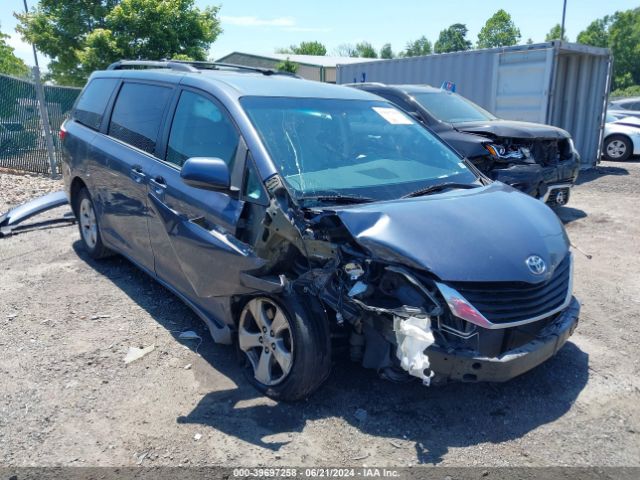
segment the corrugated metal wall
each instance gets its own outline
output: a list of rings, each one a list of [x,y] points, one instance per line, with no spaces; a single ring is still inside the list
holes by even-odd
[[[491,89],[487,88],[486,81],[491,82],[491,77],[494,67],[495,54],[493,50],[480,50],[474,51],[435,55],[344,65],[338,65],[338,72],[337,83],[368,82],[380,82],[390,84],[427,84],[439,87],[444,81],[455,81],[457,88],[457,93],[471,99],[485,108],[490,108],[493,97]]]
[[[539,49],[531,50],[498,53],[496,56],[495,67],[492,77],[495,87],[491,89],[495,95],[487,108],[500,118],[541,123],[547,123],[547,110],[551,84],[554,49]]]
[[[502,118],[546,123],[558,126],[570,132],[582,157],[584,167],[592,166],[599,160],[601,139],[608,88],[611,56],[608,50],[567,43],[550,42],[544,44],[472,51],[338,66],[338,83],[366,82],[379,82],[391,84],[428,84],[437,87],[447,80],[456,83],[457,92]]]
[[[550,100],[550,107],[547,113],[547,122],[571,132],[578,150],[588,158],[583,158],[583,164],[588,163],[592,164],[593,158],[600,159],[604,120],[610,80],[610,66],[611,58],[586,54],[561,51],[556,61],[552,96]]]

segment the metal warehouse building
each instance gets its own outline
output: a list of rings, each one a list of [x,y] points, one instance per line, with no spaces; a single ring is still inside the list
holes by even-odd
[[[369,58],[338,57],[286,54],[276,54],[260,55],[237,52],[233,52],[217,60],[219,62],[231,63],[232,64],[275,69],[278,64],[288,59],[298,65],[297,74],[306,79],[331,83],[336,83],[336,75],[337,65],[342,64],[352,64],[373,61]]]
[[[583,168],[588,168],[599,160],[605,114],[609,88],[612,58],[609,50],[577,44],[555,41],[546,43],[493,49],[477,50],[338,66],[337,83],[368,82],[381,82],[389,84],[427,84],[438,87],[445,81],[453,81],[458,92],[501,118],[543,123],[558,126],[570,132],[582,157]]]

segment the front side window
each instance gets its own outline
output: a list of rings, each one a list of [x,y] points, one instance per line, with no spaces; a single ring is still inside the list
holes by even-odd
[[[222,159],[231,167],[238,145],[239,137],[233,125],[226,115],[215,103],[201,95],[188,91],[183,91],[180,97],[174,116],[169,137],[166,160],[167,161],[181,167],[187,159],[193,157],[214,157]]]
[[[495,116],[463,97],[454,93],[442,91],[443,92],[420,92],[412,94],[417,102],[419,103],[437,119],[443,122],[452,123],[456,123],[476,121],[485,121],[496,120]]]
[[[86,126],[95,130],[99,130],[102,122],[106,107],[117,83],[119,79],[103,78],[96,78],[91,81],[83,91],[76,105],[73,116],[76,121]]]
[[[116,100],[109,126],[109,135],[144,151],[152,154],[155,148],[163,113],[172,91],[170,87],[135,83],[125,83],[122,87]]]
[[[252,121],[272,159],[290,189],[297,198],[325,195],[355,195],[379,200],[397,198],[429,185],[450,181],[472,183],[477,178],[466,166],[457,154],[408,115],[385,101],[353,100],[309,98],[243,97],[240,101]]]

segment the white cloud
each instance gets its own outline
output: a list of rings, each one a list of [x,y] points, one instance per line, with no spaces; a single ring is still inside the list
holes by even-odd
[[[270,27],[294,27],[296,24],[295,19],[291,17],[281,17],[269,19],[260,18],[253,16],[221,16],[222,23],[224,24],[245,27],[259,27],[263,26]]]

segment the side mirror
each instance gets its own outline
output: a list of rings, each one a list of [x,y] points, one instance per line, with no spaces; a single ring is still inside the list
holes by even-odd
[[[194,157],[186,160],[181,169],[180,175],[182,179],[186,184],[195,188],[217,191],[230,189],[230,173],[227,165],[221,158]]]

